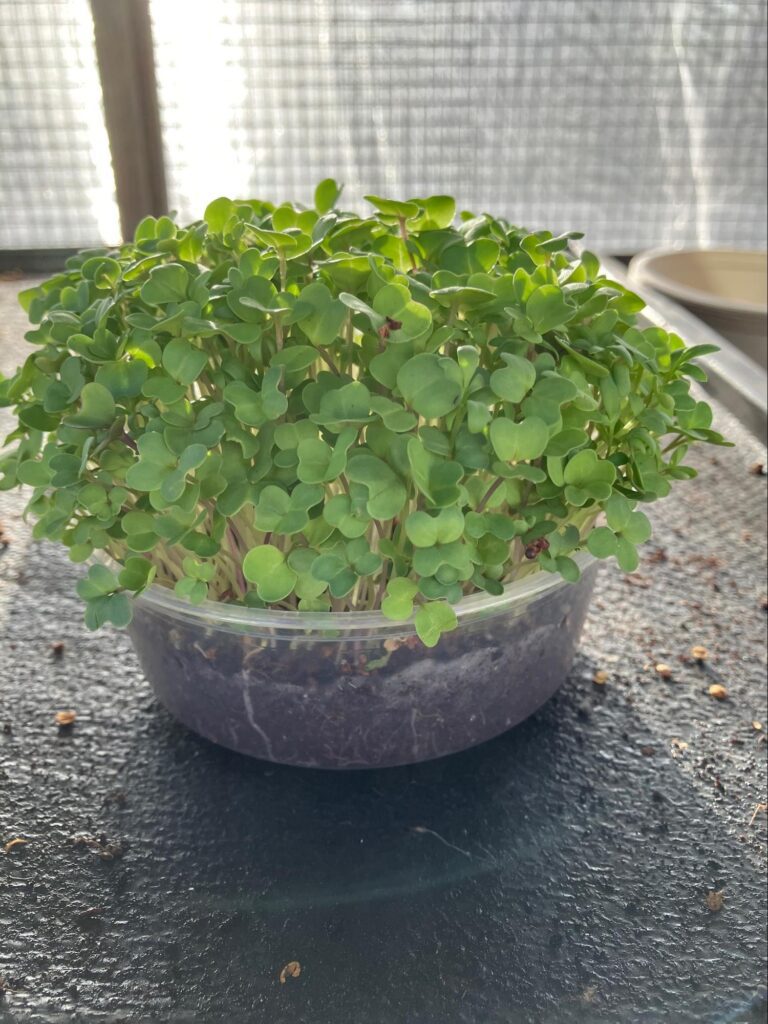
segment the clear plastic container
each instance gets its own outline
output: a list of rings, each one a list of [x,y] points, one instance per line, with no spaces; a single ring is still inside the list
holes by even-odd
[[[553,694],[569,672],[593,589],[597,566],[589,554],[578,555],[583,578],[575,585],[541,571],[509,586],[501,596],[471,595],[456,606],[459,628],[443,636],[437,646],[429,650],[419,640],[411,623],[393,623],[378,613],[298,613],[251,609],[208,602],[194,607],[164,588],[152,587],[136,601],[130,632],[141,664],[159,699],[178,720],[208,739],[245,754],[280,763],[321,768],[371,768],[418,762],[462,750],[498,735],[526,718]]]

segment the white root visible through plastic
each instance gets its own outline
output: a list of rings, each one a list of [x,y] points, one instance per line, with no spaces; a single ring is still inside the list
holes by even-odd
[[[473,855],[469,852],[451,843],[435,831],[424,826],[414,826],[410,830],[418,834],[428,834],[433,836],[437,839],[444,845],[470,859],[473,859]]]

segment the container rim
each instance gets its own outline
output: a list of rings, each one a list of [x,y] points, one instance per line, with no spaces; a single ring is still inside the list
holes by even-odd
[[[645,250],[632,258],[629,264],[629,287],[635,284],[656,289],[676,301],[694,303],[712,310],[737,314],[741,313],[764,317],[768,311],[767,305],[742,299],[727,299],[704,290],[683,284],[664,275],[657,265],[659,259],[670,256],[685,255],[706,255],[765,256],[764,250],[723,247],[712,248],[689,246],[666,246]]]
[[[415,631],[412,619],[400,622],[386,618],[380,611],[342,612],[300,612],[253,608],[210,601],[194,605],[179,597],[169,588],[153,585],[135,598],[136,604],[149,612],[156,612],[203,627],[235,630],[273,630],[290,633],[342,633],[346,635],[360,633],[402,633]],[[504,611],[517,602],[537,598],[553,590],[571,585],[559,575],[539,570],[507,585],[502,594],[492,595],[482,592],[466,596],[454,608],[459,622],[478,616],[486,617]],[[572,556],[582,572],[597,561],[588,551],[582,550]]]

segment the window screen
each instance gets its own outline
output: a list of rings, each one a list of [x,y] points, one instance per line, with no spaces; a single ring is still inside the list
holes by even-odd
[[[153,0],[152,8],[171,200],[183,217],[199,217],[208,198],[220,194],[309,201],[313,183],[328,174],[346,183],[345,203],[355,208],[366,191],[401,196],[449,192],[470,209],[490,209],[527,225],[586,229],[590,244],[619,253],[670,242],[765,246],[766,36],[763,0],[452,0],[219,0],[215,3]]]
[[[102,113],[100,87],[94,51],[92,21],[87,0],[0,0],[0,249],[53,248],[83,246],[120,238],[109,149]]]

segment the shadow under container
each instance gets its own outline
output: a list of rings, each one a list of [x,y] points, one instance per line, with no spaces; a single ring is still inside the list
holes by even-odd
[[[301,613],[261,610],[209,602],[194,607],[164,588],[152,587],[137,599],[130,631],[141,665],[159,700],[181,723],[210,740],[246,755],[289,765],[333,769],[377,768],[430,760],[474,746],[517,725],[549,699],[565,679],[573,659],[594,586],[598,564],[586,553],[576,556],[583,574],[576,584],[540,571],[508,586],[502,595],[475,594],[455,605],[459,625],[430,650],[420,642],[411,623],[393,623],[377,612]]]

